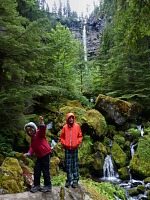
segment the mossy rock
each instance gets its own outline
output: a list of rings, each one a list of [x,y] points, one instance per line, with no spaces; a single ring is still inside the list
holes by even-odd
[[[98,151],[99,152],[95,152],[97,153],[92,154],[93,162],[90,164],[92,165],[91,172],[96,175],[99,176],[101,176],[102,178],[103,174],[103,167],[105,158],[104,154]]]
[[[61,142],[57,143],[54,147],[52,151],[52,156],[55,156],[59,158],[61,163],[63,162],[64,163],[65,156],[64,147],[59,143]]]
[[[125,142],[125,138],[124,137],[117,134],[117,135],[114,136],[113,139],[118,145],[123,145],[124,147]]]
[[[81,119],[84,114],[86,111],[84,108],[77,107],[71,106],[63,106],[65,107],[61,107],[59,110],[58,116],[56,120],[56,127],[54,128],[58,128],[56,129],[61,130],[62,126],[66,123],[66,115],[69,113],[74,113],[76,120],[76,121],[81,127]]]
[[[66,106],[70,106],[75,107],[83,108],[82,104],[77,100],[67,100],[64,102]]]
[[[145,190],[145,186],[143,185],[139,185],[138,184],[137,189],[139,192],[144,194]]]
[[[136,189],[132,188],[129,190],[129,195],[132,196],[138,196],[140,192]]]
[[[117,134],[116,127],[113,125],[109,125],[108,123],[107,128],[107,132],[106,136],[112,140],[115,135]]]
[[[145,184],[150,183],[150,177],[148,177],[144,179],[144,182]]]
[[[83,114],[83,115],[81,119],[81,125],[83,130],[86,134],[91,135],[92,138],[97,137],[95,138],[100,138],[105,136],[107,133],[107,124],[105,119],[103,115],[98,111],[94,109],[92,109],[87,111]]]
[[[119,177],[120,179],[125,180],[129,180],[130,178],[129,171],[128,167],[123,167],[119,169],[118,168]]]
[[[79,158],[80,159],[84,158],[88,155],[91,155],[93,151],[93,139],[92,141],[91,136],[87,135],[86,134],[83,138],[82,142],[79,146],[79,152],[78,150]]]
[[[137,140],[140,136],[141,138],[141,131],[134,128],[131,128],[127,130],[128,134],[129,134],[131,139],[133,140]]]
[[[150,200],[150,190],[148,190],[147,193],[148,200]]]
[[[114,161],[118,167],[119,168],[123,168],[121,167],[127,166],[128,162],[128,160],[127,156],[124,152],[116,142],[113,142],[112,148],[111,153],[112,151],[112,156]]]
[[[23,171],[19,164],[18,160],[14,158],[7,157],[3,162],[0,168],[0,178],[1,176],[0,183],[0,187],[3,188],[9,192],[7,193],[17,193],[22,191],[24,184],[24,180]]]
[[[141,113],[142,109],[141,105],[137,103],[132,103],[122,100],[118,98],[112,98],[112,97],[101,94],[100,93],[96,100],[95,106],[95,110],[96,109],[104,115],[108,122],[109,121],[114,123],[114,121],[117,125],[121,125],[125,123],[128,119],[132,119],[140,113]]]
[[[57,176],[59,173],[59,167],[60,159],[59,158],[54,156],[55,157],[51,157],[50,162],[50,172],[51,176]]]
[[[137,149],[130,162],[130,169],[133,176],[134,177],[142,179],[149,177],[150,177],[150,152],[149,154],[150,148],[150,136],[145,136],[142,138],[140,138],[138,144]]]
[[[93,146],[94,146],[94,151],[97,152],[98,151],[102,153],[106,156],[108,153],[106,148],[102,143],[97,141],[98,142],[95,142]]]

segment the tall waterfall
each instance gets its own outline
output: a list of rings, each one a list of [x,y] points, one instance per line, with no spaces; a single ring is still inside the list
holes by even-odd
[[[87,71],[87,49],[86,36],[86,24],[84,21],[83,28],[83,41],[84,51],[84,55],[85,67]]]

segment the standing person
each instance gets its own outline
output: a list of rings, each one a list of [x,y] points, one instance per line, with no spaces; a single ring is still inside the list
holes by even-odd
[[[27,123],[24,127],[24,129],[26,132],[31,138],[31,143],[30,148],[28,152],[24,154],[24,157],[30,156],[31,154],[35,153],[37,159],[35,163],[34,172],[34,185],[31,189],[31,190],[29,191],[33,193],[38,191],[47,192],[51,192],[52,187],[50,175],[50,155],[52,151],[50,146],[47,141],[45,136],[46,132],[46,126],[43,121],[43,117],[41,116],[39,116],[39,123],[40,121],[39,129],[37,129],[37,125],[32,122]],[[44,186],[42,187],[40,187],[40,182],[41,172],[43,172],[44,182]]]
[[[76,122],[75,117],[73,113],[68,113],[66,117],[66,123],[63,127],[60,136],[60,141],[63,146],[64,146],[65,150],[65,164],[67,176],[65,187],[69,187],[71,184],[72,181],[72,187],[75,188],[78,186],[79,175],[78,168],[78,147],[79,145],[82,141],[82,132],[80,127]]]

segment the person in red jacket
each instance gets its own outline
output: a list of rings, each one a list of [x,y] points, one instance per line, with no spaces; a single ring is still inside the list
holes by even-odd
[[[69,187],[71,184],[72,181],[72,187],[75,188],[78,186],[79,175],[78,168],[78,147],[79,145],[82,141],[82,132],[80,127],[76,122],[75,117],[73,113],[68,113],[66,117],[66,123],[63,127],[60,136],[60,141],[63,146],[64,146],[65,150],[65,164],[67,176],[65,187]]]
[[[47,192],[51,192],[52,187],[50,175],[50,155],[52,152],[51,148],[47,141],[45,136],[46,132],[46,126],[43,121],[43,117],[41,116],[39,116],[40,125],[38,130],[36,124],[32,122],[27,123],[24,127],[24,129],[26,132],[31,138],[31,144],[28,153],[25,153],[24,156],[25,157],[29,156],[34,153],[35,154],[37,158],[34,169],[34,185],[31,189],[31,190],[29,191],[33,193],[38,191]],[[43,172],[44,182],[44,186],[42,187],[40,187],[40,182],[41,172]]]

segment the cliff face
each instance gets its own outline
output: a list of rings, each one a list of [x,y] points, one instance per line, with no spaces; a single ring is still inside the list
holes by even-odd
[[[85,25],[86,27],[86,47],[87,51],[88,59],[89,60],[93,59],[97,54],[100,46],[100,39],[105,26],[104,19],[99,18],[95,18],[93,17],[88,19]],[[81,42],[83,43],[83,27],[84,23],[81,21],[77,21],[79,22],[74,23],[72,27],[71,25],[69,28],[72,33],[75,37],[77,39]]]

